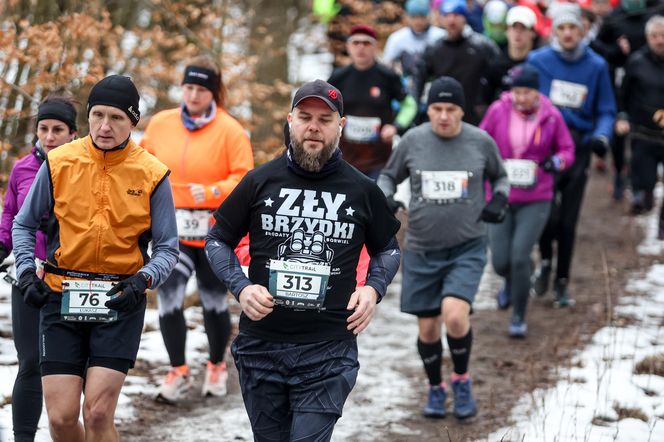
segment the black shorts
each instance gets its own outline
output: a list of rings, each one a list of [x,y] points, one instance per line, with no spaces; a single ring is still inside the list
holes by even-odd
[[[125,373],[134,366],[140,342],[146,307],[146,299],[131,312],[118,312],[117,320],[107,323],[77,322],[65,321],[61,319],[61,306],[62,294],[55,292],[41,310],[40,325],[40,369],[42,376],[57,374],[67,374],[83,376],[87,366],[100,366]]]
[[[344,404],[355,383],[359,368],[356,339],[299,344],[293,343],[269,342],[240,333],[233,343],[231,349],[239,374],[239,379],[244,402],[255,436],[280,426],[295,413],[320,413],[341,416]]]

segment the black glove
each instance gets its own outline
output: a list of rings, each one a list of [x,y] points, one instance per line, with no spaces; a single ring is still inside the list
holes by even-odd
[[[108,297],[121,292],[119,295],[112,299],[108,300],[105,304],[107,308],[121,312],[125,312],[130,311],[140,304],[145,296],[145,292],[149,285],[149,276],[143,272],[139,272],[134,275],[118,283],[111,289],[107,293]]]
[[[387,203],[389,208],[392,212],[392,213],[396,214],[400,208],[405,210],[405,206],[404,205],[401,201],[397,201],[392,197],[388,197],[387,199]]]
[[[489,203],[485,206],[480,215],[480,219],[485,222],[490,223],[498,223],[502,222],[505,217],[507,207],[508,199],[506,196],[501,193],[494,193],[493,197]]]
[[[608,149],[608,145],[607,141],[603,138],[592,138],[587,142],[586,147],[589,149],[601,158],[604,158],[606,154]]]
[[[546,158],[541,164],[544,171],[551,173],[560,171],[562,167],[562,160],[557,155],[553,155]]]
[[[4,245],[0,243],[0,264],[8,257],[9,253],[9,252]]]
[[[44,281],[38,277],[34,269],[31,269],[24,272],[19,279],[19,287],[23,294],[24,302],[29,306],[39,309],[45,305],[49,298],[52,291]]]

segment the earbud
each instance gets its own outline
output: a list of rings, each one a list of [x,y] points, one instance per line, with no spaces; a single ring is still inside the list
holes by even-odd
[[[292,128],[292,124],[290,123],[288,123],[288,128],[291,129]]]
[[[343,134],[342,133],[343,127],[340,126],[339,129],[339,135]]]

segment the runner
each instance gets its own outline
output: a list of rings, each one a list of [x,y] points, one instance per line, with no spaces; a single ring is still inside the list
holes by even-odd
[[[139,121],[139,94],[129,77],[112,75],[98,82],[91,90],[87,106],[90,135],[49,152],[47,160],[40,168],[25,201],[13,224],[13,239],[19,283],[25,303],[40,309],[40,367],[51,436],[56,441],[119,440],[114,423],[115,408],[126,374],[134,364],[139,346],[146,304],[145,290],[156,286],[167,277],[177,261],[177,233],[174,209],[167,168],[130,139],[131,130]],[[34,261],[35,235],[44,214],[48,214],[45,274],[43,281],[37,274]],[[84,426],[79,422],[82,391]],[[147,256],[147,246],[152,239],[152,257]]]
[[[30,154],[17,161],[12,169],[4,199],[4,206],[0,228],[0,262],[4,261],[11,252],[13,247],[11,231],[13,221],[24,201],[37,172],[49,151],[71,141],[76,137],[77,129],[76,120],[77,112],[72,100],[62,96],[48,96],[38,107],[36,130],[38,140]],[[39,370],[39,310],[26,305],[23,301],[21,291],[16,285],[12,285],[12,331],[18,359],[18,371],[11,398],[14,440],[18,442],[33,441],[37,430],[42,408],[42,388]],[[46,259],[45,232],[40,229],[36,232],[35,257],[42,262]],[[38,269],[42,274],[44,269]]]
[[[407,132],[379,177],[378,183],[389,200],[393,200],[397,184],[410,177],[411,195],[404,249],[401,311],[417,315],[419,330],[417,346],[430,384],[428,399],[423,411],[426,417],[445,418],[446,383],[442,382],[441,365],[442,357],[441,322],[445,323],[454,371],[451,378],[454,395],[454,415],[462,420],[477,414],[477,407],[471,391],[471,381],[468,368],[472,341],[472,333],[469,316],[486,262],[486,228],[483,222],[501,222],[505,214],[509,184],[495,143],[485,132],[462,121],[465,106],[463,89],[458,81],[450,77],[441,77],[433,82],[428,95],[428,114],[430,121]],[[491,183],[494,198],[485,206],[484,179]]]
[[[238,372],[243,398],[256,441],[281,440],[330,440],[337,419],[341,416],[344,403],[354,385],[359,368],[356,336],[368,326],[375,312],[375,305],[383,296],[399,265],[400,255],[395,236],[400,224],[389,211],[384,197],[376,184],[343,161],[337,145],[345,122],[342,94],[335,88],[321,79],[305,84],[296,92],[288,119],[291,140],[286,154],[248,173],[215,213],[217,222],[208,235],[206,250],[213,269],[238,299],[242,308],[238,336],[231,346]],[[233,249],[248,231],[250,240],[251,260],[248,278],[244,276]],[[356,288],[355,270],[363,243],[367,246],[371,258],[366,284]]]
[[[530,255],[548,220],[553,194],[554,180],[553,175],[568,168],[574,162],[574,144],[563,117],[547,97],[539,93],[539,73],[532,65],[522,64],[511,69],[509,76],[511,91],[503,93],[500,99],[491,105],[479,127],[485,130],[497,143],[507,171],[511,187],[509,205],[504,222],[489,226],[489,234],[492,262],[495,271],[506,280],[497,297],[499,308],[506,309],[512,304],[513,310],[508,332],[511,337],[525,338],[527,332],[526,313],[531,284],[531,264]]]
[[[347,48],[352,64],[335,70],[328,81],[339,90],[345,98],[346,121],[340,146],[345,160],[371,178],[375,180],[391,154],[393,138],[398,131],[409,127],[417,112],[416,103],[407,93],[397,73],[376,61],[377,45],[375,30],[368,25],[357,25],[352,28],[347,44]],[[392,107],[393,100],[399,102],[400,110],[396,117]]]
[[[583,42],[583,27],[579,5],[566,3],[558,5],[553,23],[554,37],[550,45],[531,52],[529,62],[537,68],[540,74],[540,92],[547,96],[560,110],[575,142],[575,160],[573,165],[559,176],[555,188],[555,195],[550,219],[539,241],[539,245],[542,261],[533,286],[534,292],[539,296],[543,296],[549,288],[553,254],[553,241],[557,242],[557,262],[554,286],[555,296],[554,306],[565,307],[573,303],[568,290],[568,284],[575,240],[575,233],[588,174],[587,170],[593,152],[599,156],[605,156],[613,130],[616,107],[606,62]]]
[[[189,367],[186,362],[185,347],[187,328],[183,311],[187,282],[195,271],[209,348],[209,357],[201,395],[222,396],[226,394],[228,375],[224,358],[231,331],[231,325],[226,286],[214,275],[204,254],[204,239],[213,220],[211,213],[227,196],[248,170],[253,169],[253,154],[249,140],[243,128],[224,108],[225,90],[219,66],[209,56],[198,56],[188,61],[182,82],[183,101],[180,107],[158,113],[150,120],[140,144],[169,167],[178,224],[180,259],[174,271],[158,290],[160,328],[172,367],[162,381],[157,398],[165,402],[174,403],[183,397],[192,385]]]
[[[654,188],[657,182],[658,166],[664,162],[664,16],[658,15],[648,20],[645,29],[647,45],[633,54],[625,65],[625,75],[620,96],[620,113],[616,122],[616,133],[624,137],[629,134],[632,153],[631,159],[633,199],[631,211],[634,215],[650,211],[654,204]],[[664,240],[664,208],[659,224],[658,237]]]

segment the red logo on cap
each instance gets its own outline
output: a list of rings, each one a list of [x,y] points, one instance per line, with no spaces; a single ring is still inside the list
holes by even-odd
[[[336,91],[331,89],[331,90],[328,91],[328,95],[331,99],[335,100],[337,99],[337,95]]]

